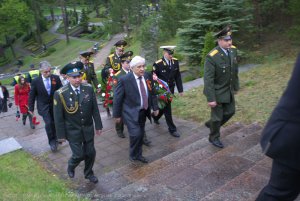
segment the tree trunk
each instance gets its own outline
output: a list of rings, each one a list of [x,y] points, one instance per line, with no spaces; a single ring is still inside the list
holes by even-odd
[[[34,0],[32,1],[31,2],[31,3],[33,11],[36,27],[36,38],[39,45],[41,46],[43,43],[41,36],[40,20],[39,16],[40,10],[39,12],[39,7],[36,1]]]
[[[10,39],[7,35],[5,35],[6,43],[9,45],[14,59],[16,60],[16,54],[13,47],[12,43]]]
[[[55,18],[53,6],[50,6],[49,10],[50,8],[51,19],[54,24],[55,22]]]
[[[99,6],[98,5],[96,1],[95,6],[95,10],[97,19],[98,18],[100,18]]]
[[[70,43],[68,31],[68,18],[66,9],[65,0],[62,0],[60,1],[61,5],[62,14],[63,16],[64,26],[66,38],[66,43],[68,44]]]

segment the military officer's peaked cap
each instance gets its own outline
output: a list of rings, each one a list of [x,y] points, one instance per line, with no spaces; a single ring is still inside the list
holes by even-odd
[[[132,58],[133,54],[133,52],[132,51],[128,51],[126,52],[122,55],[120,57],[122,62],[125,61],[126,61],[130,62]]]
[[[127,44],[128,43],[124,40],[118,40],[120,41],[116,42],[114,46],[124,48]]]
[[[80,52],[80,54],[81,56],[86,58],[89,59],[92,54],[95,54],[93,52],[89,51],[84,51]]]
[[[170,55],[174,54],[174,50],[176,46],[160,46],[160,48],[164,50],[165,51],[166,51],[170,54],[172,54]]]
[[[215,35],[217,37],[215,38],[221,39],[228,40],[232,39],[231,36],[232,35],[231,26],[227,25],[229,26],[227,26],[220,31]]]
[[[83,64],[82,62],[78,61],[70,63],[69,63],[62,68],[60,72],[61,74],[65,74],[69,76],[78,76],[82,74]]]

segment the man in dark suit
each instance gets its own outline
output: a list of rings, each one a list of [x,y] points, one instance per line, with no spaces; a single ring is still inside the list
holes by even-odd
[[[122,55],[120,56],[121,62],[121,68],[115,75],[116,79],[112,82],[114,82],[114,86],[116,87],[119,79],[123,76],[129,73],[130,71],[130,63],[133,53],[132,51],[127,51],[129,52],[126,52]],[[124,130],[124,124],[121,118],[121,121],[117,123],[116,121],[115,126],[115,127],[117,134],[120,138],[125,138],[125,136],[123,132]]]
[[[72,157],[69,159],[67,172],[70,178],[73,178],[75,174],[75,169],[83,159],[85,162],[84,174],[86,179],[89,179],[91,183],[96,183],[99,181],[92,171],[96,155],[94,144],[94,127],[93,120],[95,123],[96,135],[101,135],[102,124],[95,94],[91,85],[86,83],[82,83],[81,72],[83,66],[82,62],[68,63],[61,71],[62,73],[67,75],[69,83],[63,87],[54,94],[54,116],[57,134],[59,142],[69,141],[69,144],[72,151]]]
[[[179,67],[179,63],[177,59],[173,57],[174,51],[175,46],[160,46],[163,50],[163,58],[157,61],[153,64],[153,72],[159,79],[163,80],[168,83],[171,92],[174,94],[175,84],[176,84],[179,94],[181,97],[183,94],[183,88],[180,70]],[[172,114],[171,103],[167,103],[165,108],[161,109],[157,117],[153,117],[155,123],[159,125],[159,120],[162,115],[164,114],[168,127],[168,129],[171,135],[175,137],[180,137],[180,135],[177,131],[177,129],[174,123],[172,118]]]
[[[220,130],[221,126],[227,122],[235,113],[235,100],[234,95],[239,89],[238,67],[237,58],[237,51],[236,47],[232,45],[231,27],[227,26],[216,34],[218,45],[206,56],[204,68],[204,93],[207,99],[208,105],[211,110],[211,115],[210,119],[205,124],[210,130],[209,138],[209,142],[216,147],[223,148],[224,146],[220,139]]]
[[[31,89],[30,91],[28,105],[29,103],[29,111],[33,113],[34,111],[35,100],[37,100],[37,106],[38,114],[43,117],[45,124],[45,128],[47,135],[49,144],[52,151],[55,152],[57,149],[57,140],[54,122],[53,111],[53,96],[55,91],[62,87],[62,84],[59,76],[51,74],[51,67],[50,63],[46,61],[42,61],[40,64],[40,69],[41,75],[33,80],[31,84]],[[29,118],[32,118],[31,114]],[[32,122],[32,120],[29,121]]]
[[[157,99],[156,95],[152,92],[153,88],[152,76],[149,74],[145,74],[145,59],[139,56],[135,56],[130,63],[130,67],[133,72],[121,77],[115,90],[113,102],[113,114],[116,119],[117,123],[121,121],[121,117],[123,118],[124,122],[127,126],[130,137],[130,155],[129,157],[131,161],[140,161],[144,163],[148,163],[148,161],[142,154],[143,137],[145,132],[145,124],[147,116],[151,120],[151,109],[155,110],[154,111],[154,116],[158,115],[158,108]]]
[[[273,159],[272,169],[269,183],[263,188],[256,201],[291,201],[296,199],[300,192],[300,154],[299,150],[300,138],[300,95],[299,91],[300,87],[300,55],[299,53],[295,67],[287,87],[278,104],[275,108],[262,133],[261,145],[264,153]]]

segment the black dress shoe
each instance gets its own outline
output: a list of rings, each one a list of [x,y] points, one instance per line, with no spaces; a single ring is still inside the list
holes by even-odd
[[[86,178],[90,180],[89,181],[95,184],[98,183],[98,178],[96,176],[92,175]]]
[[[209,139],[209,142],[213,145],[219,148],[224,148],[224,146],[220,140],[219,139],[215,139],[213,140]]]
[[[206,121],[208,122],[205,122],[205,126],[208,128],[210,128],[210,121]]]
[[[74,178],[75,174],[75,171],[71,169],[68,167],[67,171],[68,175],[70,178]]]
[[[153,114],[151,115],[153,120],[155,124],[159,125],[160,123],[158,119],[156,119],[156,118]]]
[[[125,138],[125,136],[123,132],[117,132],[117,135],[121,138]]]
[[[51,143],[50,144],[50,148],[52,152],[56,152],[57,150],[57,142],[53,142]]]
[[[172,132],[169,133],[174,137],[180,137],[180,134],[176,131]]]
[[[129,158],[131,162],[139,161],[143,163],[148,163],[148,161],[145,157],[141,156],[142,157],[134,158],[131,157]]]
[[[143,144],[146,146],[150,146],[151,142],[151,141],[147,139],[143,139]]]

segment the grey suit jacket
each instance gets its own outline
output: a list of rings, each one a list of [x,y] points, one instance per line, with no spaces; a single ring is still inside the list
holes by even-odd
[[[115,87],[113,102],[113,116],[116,118],[124,117],[123,118],[124,123],[128,126],[134,127],[139,125],[139,113],[141,109],[141,104],[139,90],[134,76],[132,72],[126,75],[122,76],[118,82],[116,89]],[[144,77],[146,81],[147,85],[148,95],[148,99],[149,107],[147,113],[148,118],[151,120],[150,109],[158,110],[157,96],[153,92],[153,83],[151,74],[145,73]]]

